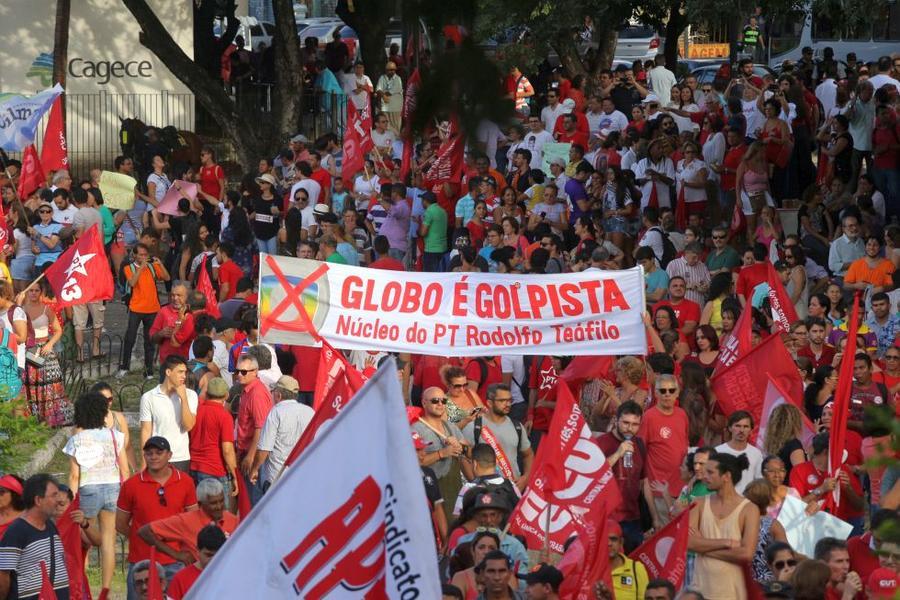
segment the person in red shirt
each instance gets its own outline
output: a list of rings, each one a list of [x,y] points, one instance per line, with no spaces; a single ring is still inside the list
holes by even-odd
[[[180,571],[173,577],[166,590],[166,597],[171,600],[182,600],[208,564],[226,541],[226,534],[213,523],[202,528],[197,535],[197,545],[198,553],[197,560]]]
[[[577,129],[577,118],[574,113],[563,115],[563,130],[559,134],[557,138],[558,142],[563,143],[570,143],[579,145],[583,148],[587,148],[588,144],[588,134]]]
[[[450,390],[450,378],[445,369],[452,367],[459,367],[460,359],[434,355],[415,355],[412,361],[413,365],[412,372],[413,400],[420,400],[422,391],[431,387],[437,387]],[[466,377],[463,372],[462,377]]]
[[[215,216],[219,206],[224,200],[226,188],[226,178],[223,168],[216,163],[213,149],[207,146],[202,148],[200,153],[201,167],[198,174],[199,190],[198,199],[202,200],[202,221],[209,231],[217,236],[220,230],[220,220]]]
[[[503,382],[503,376],[502,372],[501,361],[499,357],[480,357],[471,359],[466,363],[465,372],[468,386],[471,391],[476,393],[483,401],[486,397],[487,387],[492,384],[498,384]]]
[[[299,382],[298,401],[310,407],[313,405],[316,382],[321,351],[319,348],[298,346],[290,346],[289,348],[294,358],[295,362],[290,375]]]
[[[807,317],[808,340],[808,344],[797,351],[797,357],[807,357],[816,369],[825,365],[831,365],[835,355],[835,348],[825,343],[826,335],[826,324],[824,320],[818,317]]]
[[[536,452],[541,439],[548,431],[557,399],[558,376],[562,369],[562,362],[560,357],[543,356],[544,357],[534,357],[530,364],[528,410],[525,424],[530,432],[530,440]]]
[[[376,235],[373,241],[373,248],[378,258],[367,266],[370,268],[385,270],[402,271],[406,272],[403,262],[389,256],[390,243],[387,237],[383,235]]]
[[[735,200],[736,173],[747,150],[744,137],[741,131],[734,129],[729,129],[726,134],[726,140],[728,145],[728,149],[719,168],[710,166],[719,173],[721,177],[720,185],[723,192],[724,192],[732,204]]]
[[[744,306],[752,299],[753,291],[759,284],[767,281],[767,268],[765,263],[768,256],[768,250],[764,245],[757,243],[752,248],[752,262],[742,268],[739,272],[735,288],[737,294],[742,306]],[[745,252],[744,256],[745,260],[750,256]]]
[[[175,354],[184,357],[189,356],[190,343],[194,335],[194,317],[188,310],[187,300],[188,290],[185,284],[174,284],[169,294],[169,304],[161,307],[155,318],[149,334],[153,342],[159,345],[158,363],[162,364],[168,356]]]
[[[249,493],[251,505],[255,505],[263,496],[260,488],[250,483],[249,478],[257,449],[260,433],[273,406],[271,391],[259,378],[259,365],[256,359],[245,355],[237,361],[236,382],[243,385],[237,421],[237,435],[236,439],[241,472],[244,476],[244,484]]]
[[[148,523],[184,512],[195,511],[198,507],[194,482],[188,475],[169,465],[172,453],[168,440],[160,436],[153,436],[146,441],[143,447],[143,455],[146,469],[132,476],[122,484],[117,502],[116,530],[129,539],[128,561],[131,567],[127,577],[128,593],[134,598],[133,565],[150,557],[150,548],[138,534],[139,529]],[[183,566],[168,556],[159,553],[156,560],[162,565],[168,579]]]
[[[223,379],[216,377],[208,381],[205,400],[201,401],[198,407],[195,423],[189,434],[191,463],[190,464],[191,475],[198,485],[203,479],[212,478],[221,482],[226,491],[226,506],[230,504],[230,498],[238,495],[237,463],[234,445],[234,422],[231,412],[224,406],[229,394],[229,387]]]
[[[649,504],[654,526],[657,530],[666,524],[669,518],[668,507],[679,494],[683,485],[680,474],[688,449],[689,422],[686,412],[676,405],[680,391],[678,382],[674,375],[660,374],[655,379],[655,406],[647,410],[637,435],[646,443],[648,467],[647,480],[652,483],[661,482],[668,490],[654,490],[653,502]],[[670,501],[660,495],[668,492]]]
[[[869,531],[862,535],[852,537],[847,540],[847,547],[850,557],[850,569],[858,573],[863,580],[868,580],[870,574],[881,566],[880,557],[876,552],[880,552],[885,542],[882,527],[893,531],[900,523],[900,515],[896,509],[879,509],[872,514],[870,522]]]
[[[846,465],[842,465],[838,478],[828,477],[829,446],[829,432],[816,434],[812,441],[812,458],[792,468],[788,485],[797,491],[804,503],[808,503],[813,500],[819,501],[825,510],[824,502],[835,488],[840,485],[840,502],[835,510],[827,509],[835,516],[853,525],[855,534],[862,533],[864,501],[861,483]]]
[[[309,163],[312,171],[309,178],[315,181],[320,185],[321,189],[318,202],[330,205],[330,199],[332,180],[330,173],[325,169],[321,167],[321,153],[317,151],[311,151]]]
[[[678,321],[680,332],[690,340],[692,338],[700,319],[701,313],[701,309],[698,304],[685,298],[686,290],[686,283],[684,278],[680,276],[673,276],[669,281],[668,289],[669,299],[659,301],[653,305],[653,310],[654,314],[659,307],[664,306],[668,306],[672,308]]]
[[[232,260],[235,250],[234,245],[229,242],[222,242],[215,253],[219,264],[218,271],[219,293],[218,301],[223,302],[234,297],[237,289],[237,284],[245,275],[241,268]]]
[[[814,558],[825,563],[830,568],[830,577],[825,592],[825,600],[838,600],[852,598],[864,590],[862,580],[858,573],[851,571],[849,555],[846,542],[832,537],[824,537],[817,541],[814,550]]]

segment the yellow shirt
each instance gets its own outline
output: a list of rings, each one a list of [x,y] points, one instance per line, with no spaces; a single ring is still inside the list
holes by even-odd
[[[4,279],[12,285],[12,279],[11,274],[8,267],[5,262],[0,261],[0,279]]]
[[[621,566],[612,570],[612,577],[614,596],[615,600],[643,600],[648,581],[648,576],[644,565],[620,554],[624,562]]]

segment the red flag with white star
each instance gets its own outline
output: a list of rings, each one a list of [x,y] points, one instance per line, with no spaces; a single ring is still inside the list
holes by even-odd
[[[111,271],[104,248],[102,235],[96,224],[89,229],[47,270],[45,275],[53,290],[60,306],[71,306],[96,301],[113,299],[114,285]]]

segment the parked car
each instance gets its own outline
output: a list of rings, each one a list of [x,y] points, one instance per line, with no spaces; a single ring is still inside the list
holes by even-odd
[[[663,41],[653,27],[640,24],[629,23],[619,31],[614,57],[619,60],[628,61],[653,59],[658,53],[662,51]]]
[[[245,42],[245,47],[250,50],[254,51],[271,46],[274,35],[275,24],[268,22],[259,22],[256,17],[244,16],[237,17],[239,24],[235,37],[242,36]],[[214,25],[214,36],[219,37],[224,33],[227,28],[227,19],[217,19]]]
[[[360,58],[359,51],[359,41],[356,32],[351,28],[340,21],[329,22],[316,24],[311,24],[303,28],[299,33],[301,47],[305,46],[307,38],[315,37],[318,41],[318,47],[320,51],[324,51],[325,47],[333,38],[335,32],[340,32],[341,41],[348,47],[351,63]]]

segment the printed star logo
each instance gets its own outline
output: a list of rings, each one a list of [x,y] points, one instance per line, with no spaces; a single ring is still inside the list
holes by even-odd
[[[77,249],[70,265],[66,270],[66,276],[67,278],[71,277],[72,273],[77,272],[87,277],[88,275],[85,268],[87,263],[97,255],[93,253],[81,255]]]
[[[540,369],[541,382],[539,388],[541,390],[548,390],[553,388],[556,386],[558,377],[555,370],[552,366],[546,370]]]

